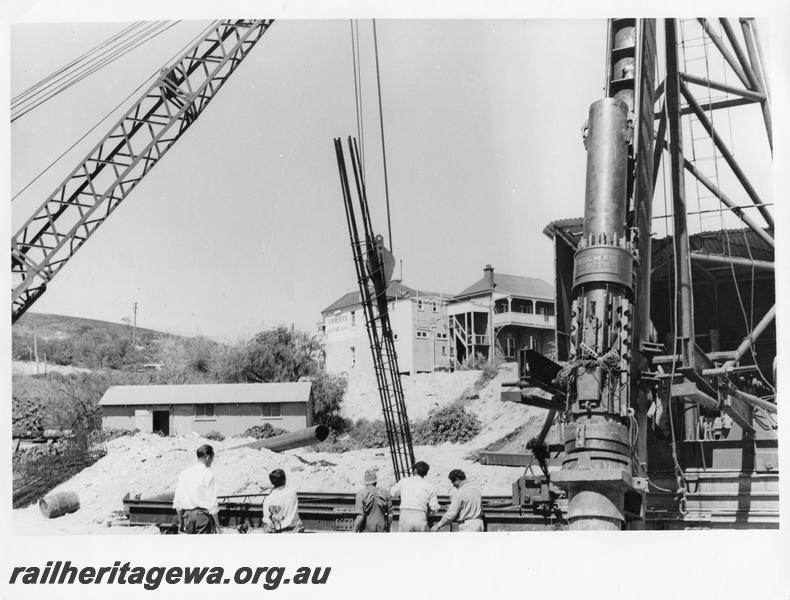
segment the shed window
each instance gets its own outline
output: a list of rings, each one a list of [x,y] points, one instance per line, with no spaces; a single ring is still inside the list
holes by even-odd
[[[261,405],[261,414],[262,418],[278,418],[282,416],[280,403],[266,403]]]
[[[212,404],[195,404],[195,416],[196,420],[215,420],[215,406],[212,402]]]

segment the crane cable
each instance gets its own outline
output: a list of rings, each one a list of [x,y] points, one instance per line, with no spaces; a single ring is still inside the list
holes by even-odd
[[[50,83],[45,87],[50,87],[58,82],[58,87],[35,99],[29,98],[17,104],[14,108],[19,108],[16,113],[12,113],[11,122],[13,122],[74,85],[85,79],[97,71],[165,32],[180,21],[176,21],[169,24],[165,22],[156,24],[139,33],[131,40],[127,42],[122,46],[113,50],[108,57],[97,60],[92,64],[82,66],[79,71],[61,79],[66,79],[65,83],[58,81]]]
[[[89,135],[102,123],[106,120],[113,114],[136,93],[150,81],[160,75],[160,69],[157,69],[142,82],[138,87],[133,90],[113,108],[98,121],[93,126],[47,166],[27,184],[14,195],[11,200],[13,201],[17,198],[34,183],[39,179],[60,160]],[[168,65],[199,39],[205,36],[212,28],[216,26],[217,21],[212,21],[209,25],[192,38],[171,56],[166,62]]]
[[[361,65],[359,53],[359,37],[358,20],[350,19],[352,51],[352,59],[354,74],[354,84],[356,115],[357,135],[359,140],[360,150],[361,168],[364,180],[365,176],[365,160],[363,111],[361,81]]]
[[[121,52],[142,39],[147,35],[162,27],[163,23],[154,23],[145,26],[143,30],[137,32],[127,39],[120,39],[115,41],[104,50],[97,53],[83,64],[79,64],[80,60],[74,61],[74,70],[62,73],[58,76],[52,75],[22,94],[18,95],[11,103],[12,111],[20,112],[32,104],[46,100],[88,76],[97,68],[115,59]],[[54,86],[59,86],[52,90],[48,90]]]
[[[384,123],[382,105],[381,83],[380,76],[379,60],[377,36],[376,21],[374,18],[372,21],[373,26],[374,46],[376,66],[376,71],[378,95],[379,116],[381,137],[383,166],[386,206],[389,242],[389,251],[393,251],[389,193],[388,186],[388,179],[384,131]]]
[[[67,64],[25,90],[13,97],[11,101],[13,105],[24,100],[26,96],[33,94],[35,90],[39,89],[45,84],[55,77],[63,73],[67,70],[73,67],[90,55],[103,47],[108,45],[137,27],[143,22],[136,22],[95,46]]]

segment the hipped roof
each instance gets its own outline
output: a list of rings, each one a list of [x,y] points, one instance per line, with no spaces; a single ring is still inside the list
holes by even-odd
[[[553,286],[544,280],[537,278],[505,274],[494,271],[493,275],[494,283],[493,290],[486,276],[485,276],[466,288],[455,296],[453,300],[461,300],[493,292],[504,295],[548,300],[553,302],[555,292]]]

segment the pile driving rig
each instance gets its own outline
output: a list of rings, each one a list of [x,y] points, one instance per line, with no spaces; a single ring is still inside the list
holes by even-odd
[[[773,327],[773,218],[714,126],[714,114],[744,104],[759,104],[771,146],[769,94],[752,19],[741,19],[743,46],[728,19],[719,20],[730,46],[707,19],[696,20],[704,47],[717,50],[726,70],[740,78],[743,88],[715,80],[707,53],[702,76],[689,68],[688,22],[664,19],[666,78],[656,86],[657,44],[655,20],[622,18],[608,20],[606,97],[591,105],[583,135],[587,158],[584,218],[553,222],[545,231],[556,242],[557,362],[530,349],[519,352],[519,381],[501,394],[504,399],[549,409],[547,424],[529,447],[544,467],[548,446],[545,439],[556,413],[560,421],[562,469],[520,479],[514,485],[514,503],[554,515],[560,506],[570,529],[618,530],[627,528],[778,527],[778,476],[775,375],[769,374],[776,354]],[[690,216],[696,213],[689,209],[684,170],[711,193],[725,219],[739,218],[741,227],[689,233]],[[751,205],[738,205],[712,178],[702,173],[695,136],[688,157],[683,154],[683,132],[696,129],[712,147],[714,162],[726,163]],[[662,154],[669,174],[665,191],[672,195],[671,212],[661,218],[672,223],[671,236],[654,241],[653,197]],[[751,312],[765,315],[752,327],[742,301],[742,279],[751,277]],[[697,99],[689,83],[707,89],[708,103]],[[710,97],[711,89],[725,93],[724,100]],[[737,297],[741,313],[727,303]],[[681,69],[678,48],[685,52]]]

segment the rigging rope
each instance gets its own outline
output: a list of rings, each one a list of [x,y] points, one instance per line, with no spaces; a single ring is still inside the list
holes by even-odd
[[[389,251],[393,252],[392,233],[390,211],[390,205],[388,185],[388,178],[385,145],[383,114],[380,75],[376,22],[373,18],[373,28],[376,69],[378,96],[379,114],[381,137],[383,165],[385,192],[387,215],[387,219],[389,239]]]
[[[31,97],[11,108],[18,110],[11,115],[11,122],[13,122],[59,94],[85,79],[97,71],[165,32],[180,21],[176,21],[169,24],[165,22],[156,24],[142,32],[138,33],[133,39],[125,43],[125,45],[113,50],[110,55],[91,64],[82,66],[78,72],[69,75],[63,83],[59,80],[49,83],[44,89],[48,88],[57,83],[60,86],[46,93],[43,97]],[[40,94],[44,94],[42,89]]]
[[[84,134],[48,165],[27,184],[14,195],[11,200],[13,201],[18,197],[49,170],[78,144],[94,131],[98,126],[106,120],[136,93],[155,77],[159,76],[161,69],[157,69],[98,121]],[[167,60],[165,64],[169,64],[184,52],[199,39],[205,36],[216,25],[217,21],[212,21],[209,25],[192,38],[178,50]]]
[[[106,40],[95,46],[67,64],[12,98],[11,102],[12,106],[31,94],[53,78],[74,66],[84,59],[104,46],[109,44],[130,31],[140,26],[143,22],[137,22],[126,27],[120,32],[115,34]]]

